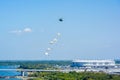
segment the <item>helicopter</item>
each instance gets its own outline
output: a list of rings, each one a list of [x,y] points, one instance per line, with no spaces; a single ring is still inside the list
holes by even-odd
[[[64,20],[61,18],[59,18],[59,21],[62,22]]]

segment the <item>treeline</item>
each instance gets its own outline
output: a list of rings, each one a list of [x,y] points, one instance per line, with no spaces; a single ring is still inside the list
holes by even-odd
[[[33,74],[29,75],[29,77],[36,77],[38,78],[30,79],[28,80],[120,80],[120,76],[118,75],[113,75],[102,73],[98,72],[100,73],[90,72],[78,72],[80,73],[76,72],[71,72],[67,73],[59,72],[36,72]]]
[[[62,61],[64,60],[59,61],[55,61],[51,60],[52,61],[0,61],[0,65],[20,65],[19,69],[20,68],[25,69],[48,69],[57,68],[54,66],[58,66],[56,65],[61,66],[70,65],[72,61]]]
[[[69,61],[39,61],[37,62],[28,62],[25,64],[20,65],[20,68],[27,69],[55,69],[57,64],[59,66],[70,65],[72,63]]]

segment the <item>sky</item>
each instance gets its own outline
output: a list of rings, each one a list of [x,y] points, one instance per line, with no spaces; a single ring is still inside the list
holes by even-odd
[[[63,60],[84,59],[120,59],[120,5],[120,0],[0,0],[0,60]],[[62,20],[64,21],[59,21],[60,18],[64,19]],[[50,43],[53,42],[55,43]]]

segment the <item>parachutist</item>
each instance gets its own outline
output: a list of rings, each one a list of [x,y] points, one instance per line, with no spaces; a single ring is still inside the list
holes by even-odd
[[[62,34],[58,32],[55,38],[52,39],[49,43],[49,44],[53,46],[58,42],[59,38],[61,35]],[[49,54],[53,48],[49,47],[45,50],[47,51],[44,53],[46,56],[49,56]]]
[[[48,52],[44,52],[46,53],[44,54],[48,56],[50,54]]]
[[[62,33],[57,33],[57,36],[60,36],[61,34]]]

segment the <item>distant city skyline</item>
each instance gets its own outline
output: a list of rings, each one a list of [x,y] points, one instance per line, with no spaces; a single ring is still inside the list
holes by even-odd
[[[63,60],[84,59],[120,59],[120,36],[119,38],[120,30],[120,1],[118,0],[58,0],[5,0],[1,0],[0,3],[0,56],[0,60]],[[63,21],[59,21],[59,19],[63,19]],[[59,34],[59,38],[55,36]]]

